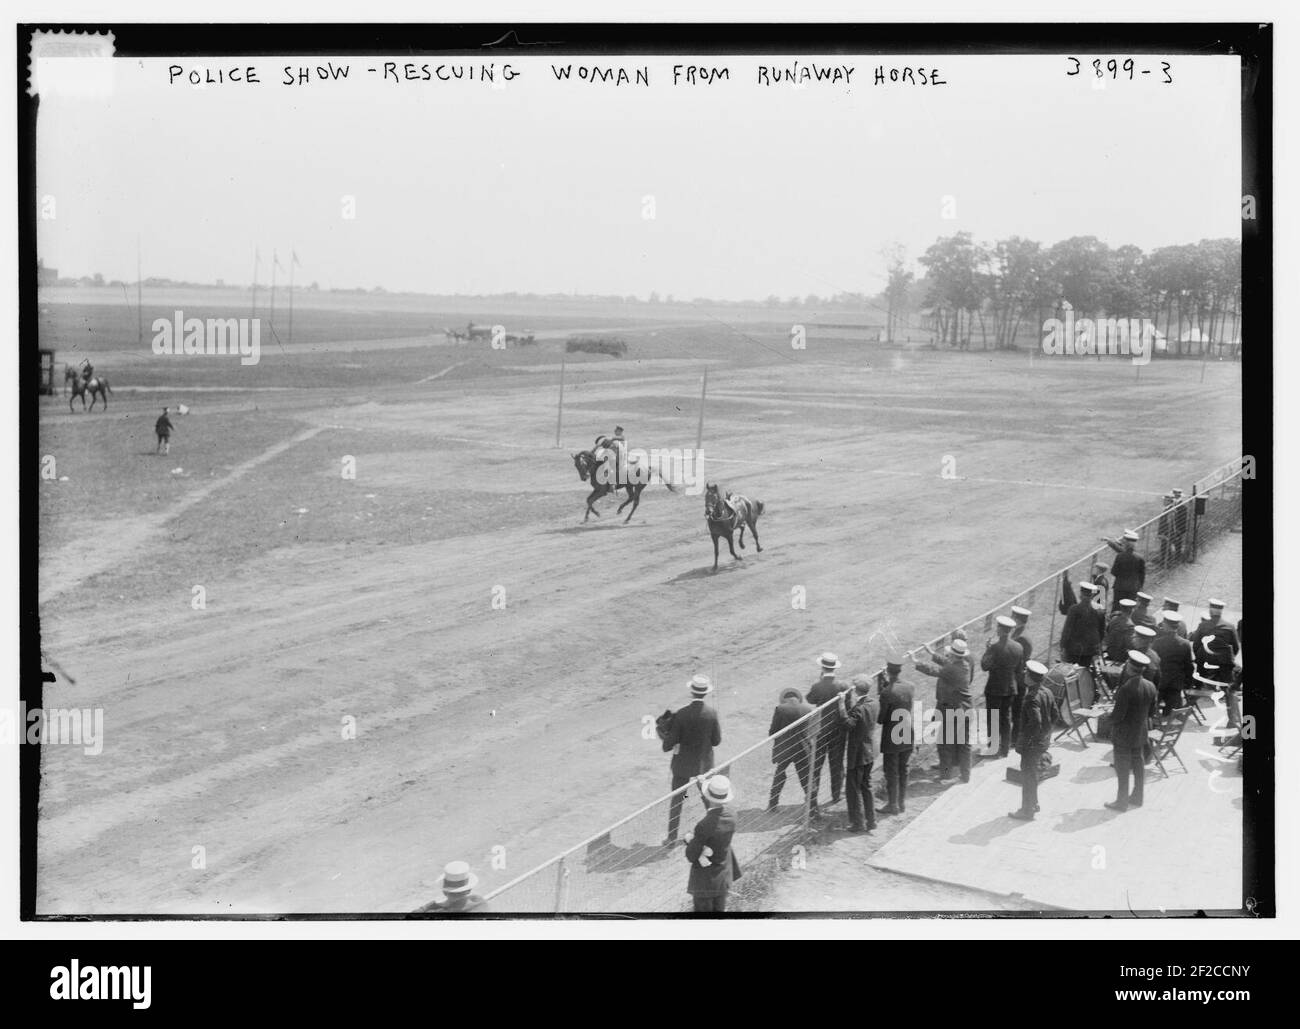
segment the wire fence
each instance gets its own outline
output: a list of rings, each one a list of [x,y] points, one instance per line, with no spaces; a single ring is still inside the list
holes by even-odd
[[[736,830],[733,842],[743,873],[733,887],[728,909],[743,910],[759,898],[774,874],[800,860],[802,843],[820,825],[814,799],[824,812],[843,780],[843,732],[835,710],[838,697],[815,708],[807,703],[789,709],[794,721],[686,785],[658,799],[489,893],[484,899],[491,913],[549,914],[580,913],[666,914],[691,910],[685,887],[688,868],[681,846],[669,844],[669,837],[686,840],[704,809],[699,795],[702,781],[715,773],[730,777],[735,795]],[[1133,528],[1139,537],[1134,549],[1146,562],[1144,591],[1153,595],[1153,615],[1164,602],[1155,585],[1172,569],[1192,561],[1210,541],[1241,524],[1243,466],[1234,460],[1220,478],[1198,480],[1192,494]],[[993,636],[995,619],[1017,605],[1033,613],[1022,635],[1031,643],[1032,657],[1051,667],[1058,659],[1066,589],[1077,595],[1080,582],[1096,581],[1101,588],[1098,602],[1111,610],[1114,585],[1108,574],[1112,549],[1099,539],[1099,547],[1007,600],[907,652],[925,661],[925,647],[938,649],[962,633],[969,641],[971,663],[978,664],[985,638]],[[912,777],[928,778],[937,748],[933,733],[917,725],[910,763]],[[913,688],[915,710],[934,711],[934,679],[915,674],[905,666],[903,677]],[[975,711],[983,707],[978,682],[971,684]],[[879,786],[882,778],[878,756],[872,784]]]

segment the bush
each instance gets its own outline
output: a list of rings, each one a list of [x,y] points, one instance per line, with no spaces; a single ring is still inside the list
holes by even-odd
[[[566,352],[584,352],[609,355],[613,357],[620,358],[626,354],[628,350],[627,342],[617,337],[570,337],[566,342]]]

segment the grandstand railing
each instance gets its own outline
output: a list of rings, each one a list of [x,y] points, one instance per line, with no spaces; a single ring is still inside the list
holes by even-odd
[[[685,888],[687,869],[681,847],[664,845],[673,806],[680,811],[680,839],[688,839],[702,809],[697,795],[707,775],[728,774],[737,798],[734,845],[744,873],[733,889],[732,907],[744,909],[746,896],[757,897],[774,874],[801,862],[803,844],[816,824],[808,795],[801,785],[803,760],[791,761],[778,805],[769,806],[775,754],[800,752],[800,737],[805,740],[811,770],[822,764],[818,759],[835,745],[834,699],[773,736],[760,740],[688,785],[656,799],[572,847],[486,894],[484,907],[492,913],[672,913],[690,910]],[[1236,460],[1220,469],[1222,477],[1198,480],[1193,494],[1133,528],[1140,537],[1135,549],[1146,561],[1146,591],[1153,594],[1153,614],[1162,605],[1153,583],[1172,568],[1192,562],[1207,542],[1239,525],[1242,512],[1242,465]],[[960,629],[969,637],[971,661],[977,663],[982,652],[981,633],[992,636],[994,619],[1018,605],[1035,612],[1026,634],[1033,643],[1033,658],[1053,665],[1063,620],[1059,610],[1067,580],[1074,592],[1112,552],[1105,543],[988,610],[908,651],[921,658],[923,647],[941,647]],[[933,709],[933,678],[916,676],[905,666],[904,672],[924,710]],[[925,742],[917,725],[918,742],[912,754],[912,768],[931,760],[936,745]],[[818,797],[825,808],[831,785],[829,768],[821,767]],[[1106,575],[1103,596],[1109,611],[1111,583]],[[982,703],[977,682],[972,688],[977,709]]]

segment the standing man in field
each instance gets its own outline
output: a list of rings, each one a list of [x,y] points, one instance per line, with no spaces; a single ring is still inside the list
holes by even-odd
[[[1120,601],[1127,599],[1135,600],[1137,594],[1145,585],[1145,560],[1134,552],[1135,543],[1141,538],[1136,531],[1126,530],[1119,542],[1103,536],[1103,541],[1118,554],[1112,563],[1111,570],[1114,581],[1112,610],[1118,610]]]
[[[1023,660],[1021,645],[1009,637],[1016,624],[1012,618],[1000,615],[997,619],[997,635],[987,643],[985,652],[981,660],[981,669],[989,673],[985,689],[985,707],[989,720],[990,737],[996,730],[998,747],[997,758],[1007,757],[1011,746],[1012,720],[1011,709],[1017,694],[1017,680]],[[995,731],[993,719],[997,711],[997,727]]]
[[[871,832],[876,828],[875,805],[870,782],[875,753],[874,748],[874,733],[879,717],[880,705],[871,695],[871,678],[865,675],[856,675],[852,681],[852,693],[840,692],[837,697],[838,707],[837,715],[846,738],[846,783],[849,823],[845,828],[852,832]]]
[[[705,704],[705,699],[713,688],[708,676],[695,675],[689,685],[691,702],[674,713],[662,736],[663,751],[674,753],[671,762],[672,790],[676,791],[689,783],[691,779],[712,769],[714,762],[714,748],[721,743],[720,724],[716,712]],[[685,795],[680,791],[672,797],[670,803],[668,834],[664,842],[665,847],[674,845],[678,838],[681,810]]]
[[[884,815],[897,815],[905,812],[909,764],[915,742],[912,716],[913,694],[912,687],[900,679],[901,664],[890,662],[887,666],[885,675],[879,682],[879,723],[881,727],[880,751],[884,768],[888,802],[878,813]]]
[[[1150,661],[1146,655],[1132,650],[1125,666],[1122,683],[1116,693],[1112,724],[1114,765],[1117,776],[1117,796],[1115,801],[1105,803],[1104,807],[1121,812],[1144,805],[1144,790],[1145,749],[1149,725],[1157,704],[1157,692],[1154,686],[1144,675]],[[1134,784],[1130,792],[1130,775]]]
[[[1048,669],[1039,661],[1027,661],[1026,666],[1026,689],[1019,718],[1021,730],[1015,746],[1021,757],[1020,766],[1022,793],[1020,809],[1009,813],[1009,817],[1026,821],[1033,820],[1039,809],[1038,798],[1038,776],[1043,757],[1049,748],[1057,711],[1055,697],[1043,681]]]
[[[165,455],[169,454],[169,441],[173,426],[169,416],[169,407],[164,407],[162,415],[155,422],[155,432],[157,437],[156,454],[160,452]]]
[[[812,796],[814,806],[818,801],[822,764],[829,761],[832,805],[840,800],[844,775],[844,760],[846,741],[844,726],[839,722],[836,709],[828,709],[819,713],[812,718],[814,735],[813,740]],[[834,653],[824,651],[819,660],[821,674],[819,679],[806,693],[806,701],[818,709],[836,698],[848,688],[837,682],[835,672],[842,664]]]
[[[793,763],[801,786],[806,797],[810,797],[811,815],[815,817],[819,814],[815,796],[810,793],[811,733],[815,719],[807,717],[814,711],[813,706],[804,700],[801,691],[795,688],[789,688],[781,692],[780,702],[774,711],[769,728],[769,736],[781,735],[773,741],[772,759],[775,769],[769,795],[768,810],[776,810],[787,776],[787,767]],[[785,732],[781,732],[791,726],[796,726]]]
[[[1085,667],[1091,667],[1092,662],[1100,650],[1104,628],[1104,614],[1092,604],[1099,587],[1089,582],[1080,583],[1080,599],[1068,610],[1060,639],[1061,656],[1064,660]]]
[[[960,773],[961,782],[969,783],[971,774],[970,740],[972,729],[969,718],[973,707],[972,689],[973,671],[969,658],[966,639],[954,638],[945,648],[942,657],[931,653],[932,662],[912,660],[917,671],[936,678],[935,705],[940,724],[939,757],[939,779],[941,784],[952,783],[955,769]]]

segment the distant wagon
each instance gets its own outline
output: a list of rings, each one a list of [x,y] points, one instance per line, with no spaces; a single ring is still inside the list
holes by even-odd
[[[39,395],[53,395],[55,391],[55,350],[42,348],[39,350],[40,360]]]

